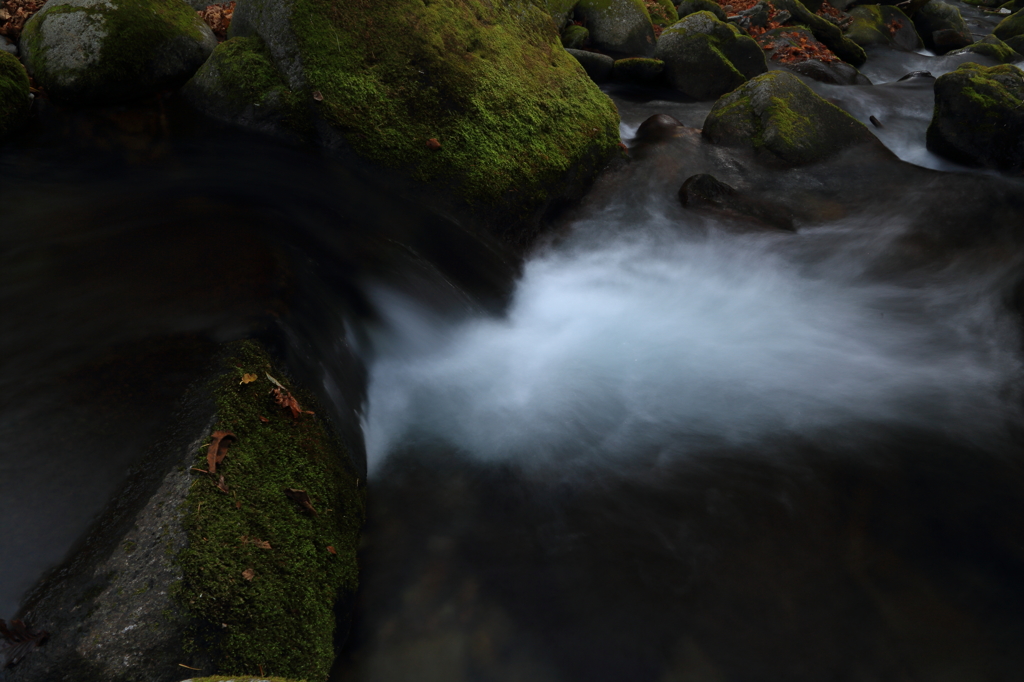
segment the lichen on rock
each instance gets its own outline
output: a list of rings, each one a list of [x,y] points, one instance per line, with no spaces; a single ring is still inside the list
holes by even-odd
[[[758,76],[718,100],[706,118],[702,132],[703,137],[713,144],[750,149],[762,163],[779,167],[794,167],[824,160],[850,147],[863,144],[881,145],[864,125],[839,108],[820,97],[796,77],[777,70]]]
[[[711,12],[701,11],[687,16],[664,32],[658,42],[655,57],[665,62],[665,78],[672,87],[698,100],[713,99],[737,87],[748,79],[767,70],[764,54],[754,40],[743,34],[736,27],[718,20]]]
[[[0,50],[0,142],[25,122],[30,108],[30,95],[29,78],[23,66],[15,56],[8,52]]]
[[[179,86],[192,76],[214,49],[217,38],[189,6],[180,0],[51,0],[26,23],[21,38],[21,50],[27,69],[53,100],[68,104],[114,104],[147,97],[167,88]]]
[[[1012,65],[983,66],[973,63],[965,63],[955,70],[939,77],[935,83],[935,109],[927,133],[927,146],[929,150],[946,158],[966,165],[990,167],[1007,172],[1019,172],[1024,169],[1024,72]]]

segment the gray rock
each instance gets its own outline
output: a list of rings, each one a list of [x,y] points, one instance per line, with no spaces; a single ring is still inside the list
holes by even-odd
[[[641,123],[636,132],[634,140],[637,144],[653,144],[676,137],[686,127],[680,121],[667,114],[655,114]]]
[[[820,82],[836,85],[872,85],[871,80],[865,76],[857,69],[851,65],[841,61],[827,62],[812,59],[787,66],[791,71]]]
[[[604,83],[610,79],[615,60],[607,55],[583,50],[567,49],[566,51],[577,59],[588,75],[596,83]]]
[[[590,32],[590,41],[595,48],[618,55],[639,56],[650,56],[655,48],[655,35],[650,17],[642,0],[580,0],[574,11],[577,18],[582,20]]]
[[[672,87],[696,99],[703,100],[713,99],[735,88],[750,78],[766,71],[767,67],[762,49],[751,38],[741,33],[736,27],[718,20],[712,13],[704,11],[689,15],[663,33],[658,42],[655,57],[665,62],[665,78]]]
[[[212,52],[217,43],[215,36],[188,5],[178,0],[51,0],[25,24],[20,46],[26,67],[53,100],[68,104],[113,104],[148,97],[164,89],[179,86],[189,79]]]
[[[958,9],[940,0],[930,0],[913,15],[913,22],[925,45],[928,49],[940,54],[945,54],[955,49],[965,47],[974,42],[970,32]]]
[[[958,163],[993,168],[1006,172],[1019,172],[1024,169],[1024,93],[1024,71],[1010,64],[988,67],[966,62],[957,69],[938,78],[935,83],[935,109],[927,133],[927,148],[933,152]]]
[[[1018,36],[1024,35],[1024,8],[1007,17],[1000,21],[993,32],[997,37],[1005,41]]]
[[[749,149],[764,164],[779,167],[794,167],[824,160],[849,147],[869,144],[885,154],[885,148],[864,125],[839,108],[820,97],[794,75],[781,71],[773,71],[754,78],[718,100],[706,118],[702,132],[704,138],[714,144]]]

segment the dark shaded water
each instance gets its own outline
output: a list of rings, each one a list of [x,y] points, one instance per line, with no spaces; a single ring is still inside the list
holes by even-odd
[[[12,614],[23,591],[64,555],[164,426],[175,401],[222,340],[258,333],[283,353],[299,376],[321,383],[357,453],[365,445],[371,492],[359,611],[334,680],[1013,680],[1024,664],[1024,470],[1021,466],[1020,303],[1024,181],[959,170],[923,149],[931,81],[887,82],[925,63],[937,75],[957,60],[887,54],[869,61],[874,88],[813,86],[863,120],[872,114],[886,123],[877,134],[900,157],[943,172],[914,168],[877,154],[854,154],[811,169],[769,174],[741,156],[703,147],[692,130],[662,145],[637,144],[631,133],[651,113],[669,113],[697,127],[710,107],[626,90],[615,92],[633,162],[602,179],[584,205],[565,217],[521,268],[498,246],[312,155],[199,125],[172,104],[101,115],[49,114],[27,143],[0,151],[0,358],[0,615]],[[797,234],[769,232],[681,208],[674,195],[683,178],[706,171],[748,192],[784,201],[797,217]],[[367,394],[362,393],[352,355],[367,362]]]

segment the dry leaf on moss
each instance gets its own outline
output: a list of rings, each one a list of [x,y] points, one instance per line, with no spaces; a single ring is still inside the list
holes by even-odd
[[[244,373],[241,380],[240,385],[244,384],[248,384],[257,381],[258,379],[257,375],[248,373]]]
[[[237,439],[233,433],[225,431],[215,431],[212,435],[212,439],[207,451],[208,472],[212,474],[216,472],[216,467],[226,456],[229,448]]]
[[[254,578],[255,574],[254,569],[248,568],[242,572],[242,577],[246,580],[251,582]]]
[[[236,2],[233,0],[227,4],[221,5],[217,4],[209,5],[205,8],[196,12],[199,16],[210,28],[220,41],[224,41],[231,22]]]
[[[311,501],[305,490],[289,488],[284,491],[289,498],[297,503],[305,510],[310,512],[316,516],[317,512],[311,503]]]

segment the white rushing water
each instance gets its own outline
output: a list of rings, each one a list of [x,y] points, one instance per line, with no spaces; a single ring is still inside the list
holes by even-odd
[[[542,252],[528,263],[506,316],[444,323],[387,290],[377,292],[377,302],[388,321],[375,340],[376,361],[372,362],[366,432],[371,473],[401,444],[439,443],[491,460],[511,458],[525,464],[564,459],[612,462],[641,447],[678,457],[707,444],[750,445],[763,439],[790,434],[850,438],[865,424],[916,427],[972,438],[997,431],[1006,414],[1002,392],[1019,371],[1016,334],[990,284],[945,272],[913,285],[873,281],[865,275],[868,254],[888,238],[862,238],[852,224],[797,237],[715,233],[697,238],[653,215],[638,221],[611,214],[578,226],[570,242]],[[816,259],[807,252],[814,240],[832,240],[830,250],[842,255]],[[850,241],[836,250],[836,238]]]

